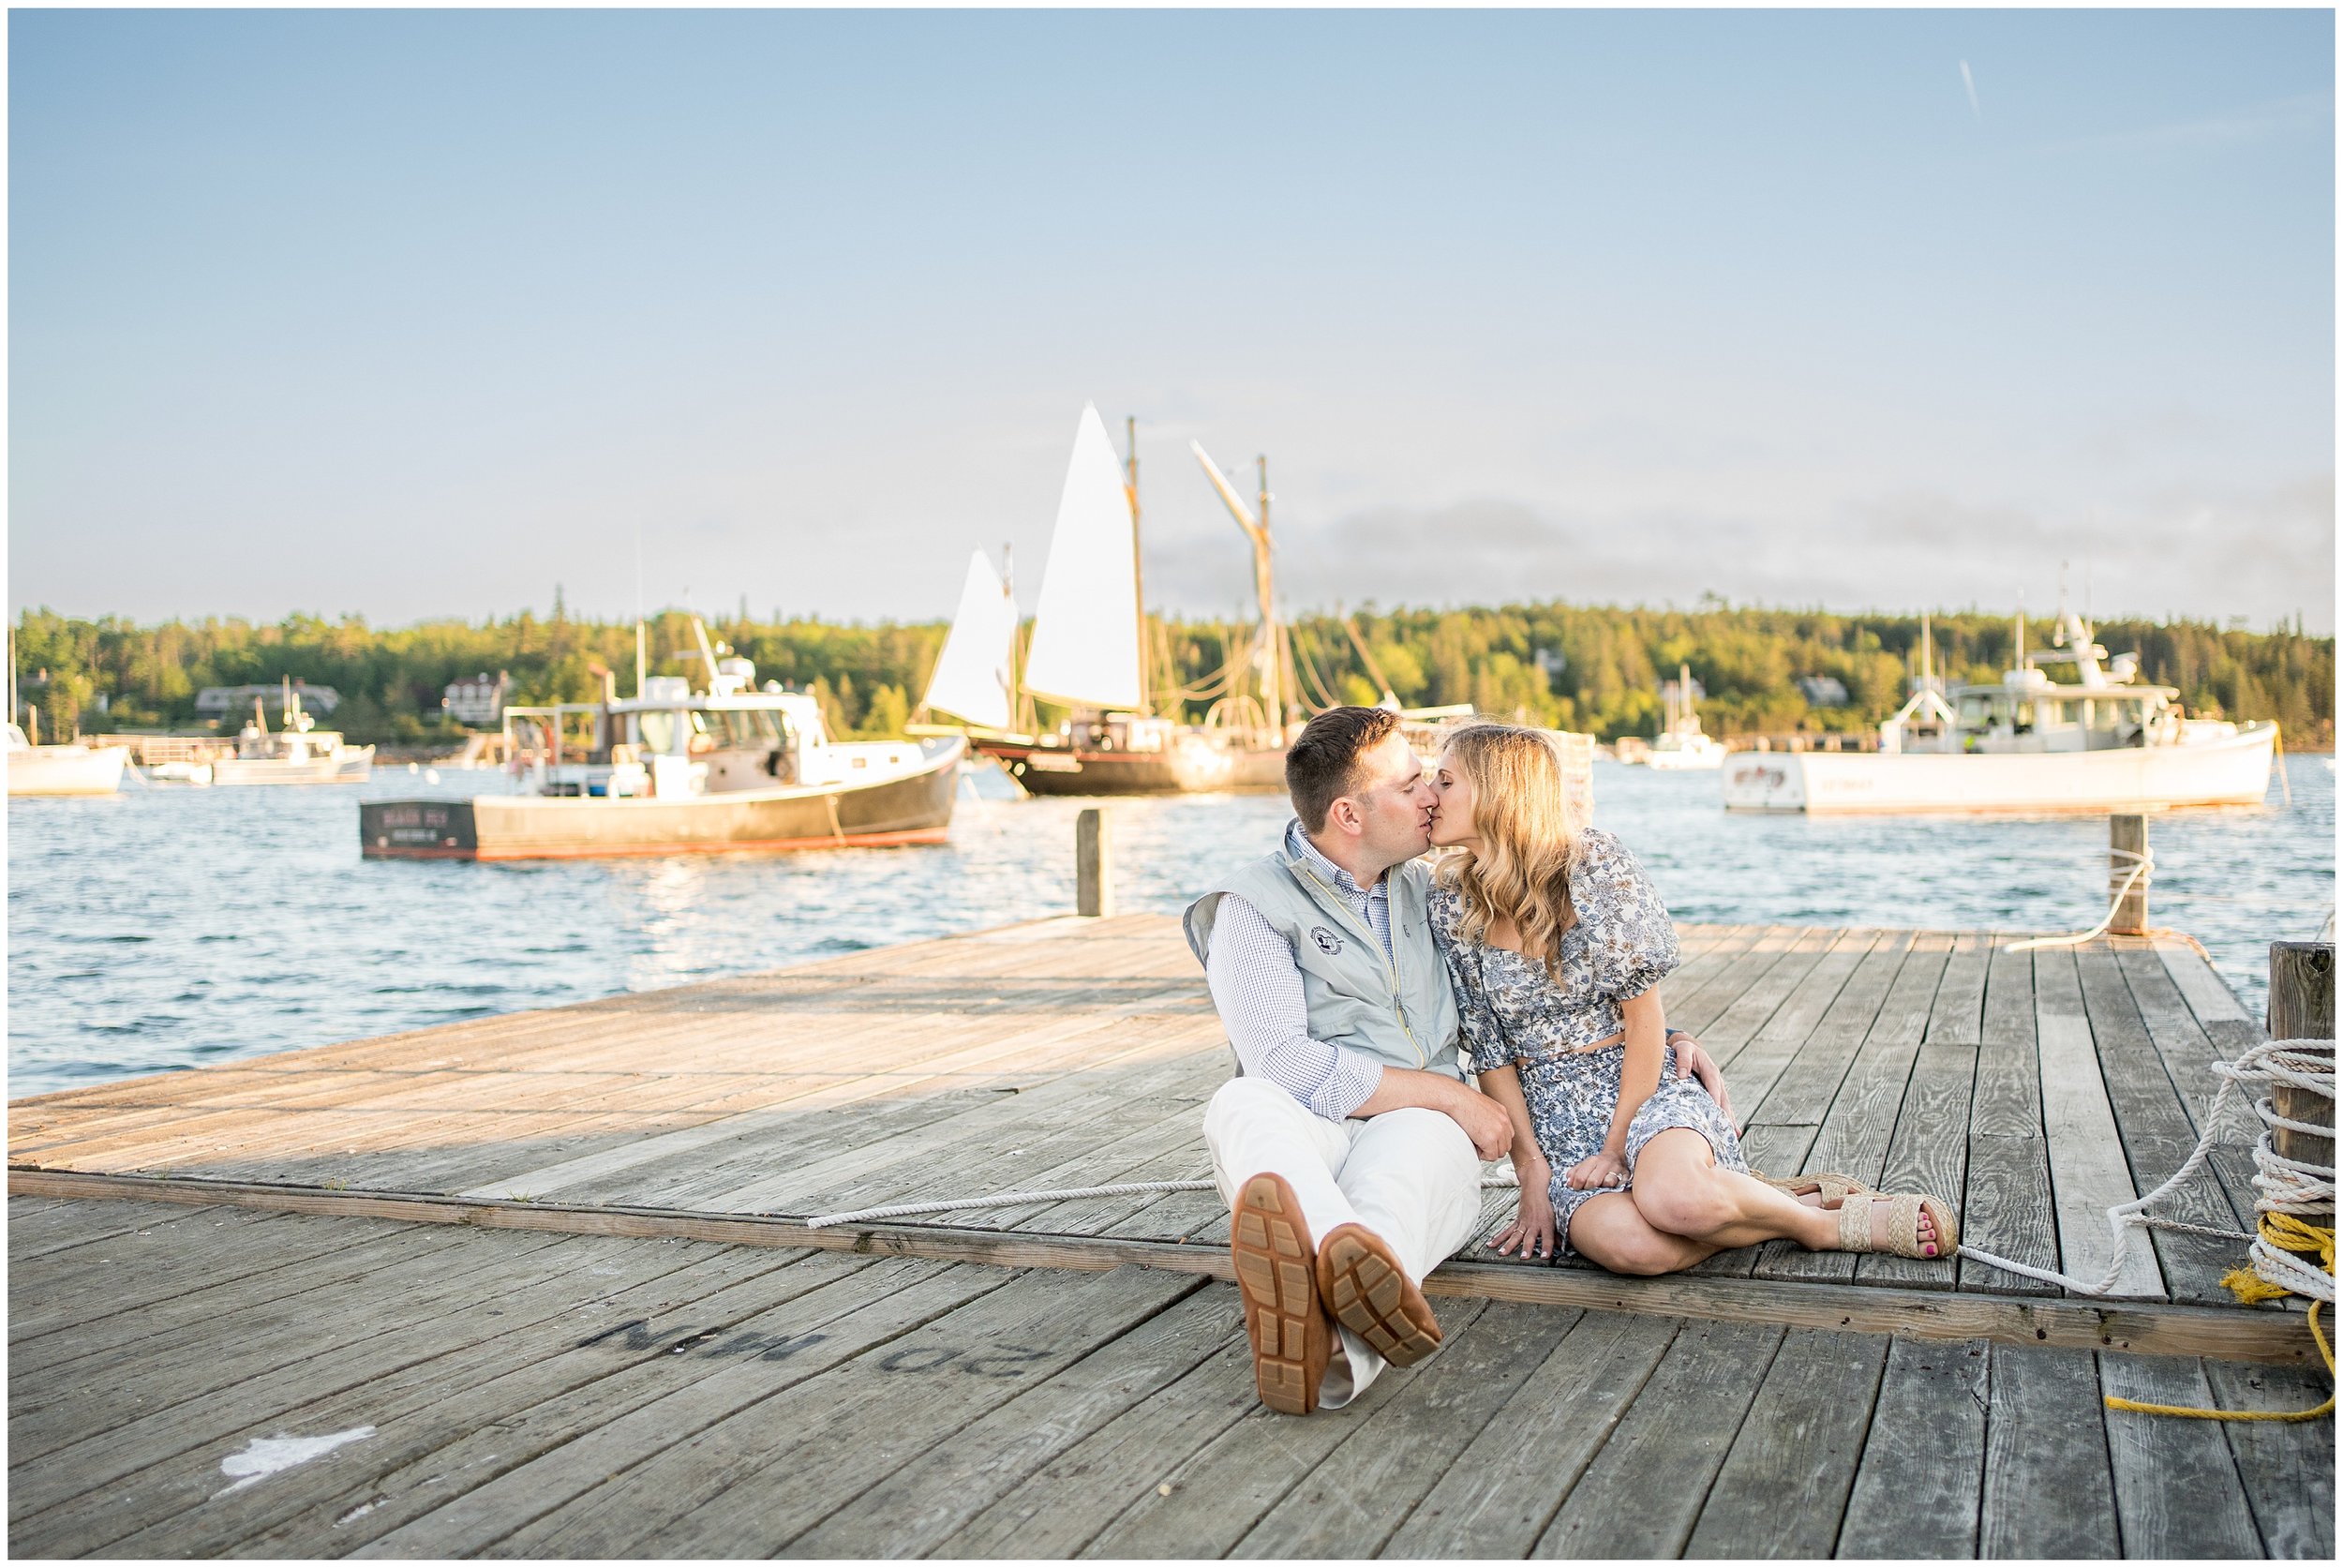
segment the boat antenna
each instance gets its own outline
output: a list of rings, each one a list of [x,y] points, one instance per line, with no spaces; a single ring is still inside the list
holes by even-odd
[[[1136,634],[1138,642],[1139,711],[1142,715],[1151,712],[1151,676],[1141,547],[1141,508],[1138,485],[1139,467],[1136,452],[1135,416],[1127,416],[1127,498],[1131,515]]]
[[[643,564],[641,523],[638,519],[634,529],[636,623],[635,628],[635,697],[639,702],[643,698],[647,659],[643,595]]]

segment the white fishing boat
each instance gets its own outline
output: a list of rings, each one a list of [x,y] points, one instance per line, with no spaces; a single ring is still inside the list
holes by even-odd
[[[412,799],[361,803],[362,853],[366,858],[491,860],[867,847],[941,843],[947,836],[964,742],[958,735],[898,741],[839,742],[829,739],[817,698],[771,685],[756,690],[754,665],[708,641],[704,626],[694,618],[709,680],[700,693],[684,677],[645,677],[639,649],[635,696],[621,701],[607,676],[603,702],[505,708],[504,735],[519,793],[461,799]]]
[[[20,705],[12,630],[7,638],[8,667],[7,694],[11,715],[6,726],[5,765],[7,796],[107,796],[118,792],[129,754],[127,746],[107,744],[90,745],[79,741],[44,745],[37,743],[38,709]],[[30,737],[14,720],[21,711],[34,729]]]
[[[1924,620],[1921,675],[1904,707],[1880,725],[1878,753],[1736,752],[1723,772],[1724,801],[1727,809],[1813,813],[2015,813],[2150,811],[2178,807],[2259,804],[2266,795],[2277,732],[2276,724],[2185,718],[2176,688],[2139,683],[2137,653],[2109,659],[2085,620],[2062,607],[2052,650],[2029,656],[2019,621],[2017,665],[1997,684],[1954,686],[1948,698],[1933,676]],[[2053,682],[2039,664],[2071,664],[2073,680]]]
[[[238,733],[234,756],[219,756],[211,763],[209,782],[215,784],[306,784],[366,783],[371,776],[375,747],[348,747],[341,733],[316,729],[314,719],[302,709],[299,690],[287,681],[284,688],[281,729],[270,731],[261,699],[255,699],[253,716]]]
[[[10,796],[95,796],[114,794],[119,788],[129,752],[123,746],[90,746],[78,742],[42,745],[32,742],[19,725],[10,722],[6,730],[7,793]]]
[[[1663,684],[1664,717],[1662,733],[1651,740],[1639,760],[1646,766],[1658,770],[1713,770],[1723,766],[1728,748],[1703,732],[1695,709],[1688,665],[1679,666],[1679,681]]]

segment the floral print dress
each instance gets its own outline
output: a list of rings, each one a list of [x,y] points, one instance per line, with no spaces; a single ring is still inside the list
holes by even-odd
[[[1630,851],[1614,835],[1589,828],[1576,846],[1570,877],[1574,920],[1561,936],[1560,982],[1542,960],[1457,935],[1462,898],[1450,888],[1435,886],[1428,904],[1431,924],[1454,981],[1465,1042],[1476,1071],[1515,1064],[1537,1141],[1553,1172],[1548,1190],[1565,1249],[1571,1216],[1595,1191],[1571,1188],[1567,1172],[1602,1149],[1619,1099],[1625,1053],[1623,1039],[1589,1052],[1585,1048],[1623,1032],[1622,1002],[1647,992],[1679,964],[1679,948],[1668,913]],[[1642,1148],[1663,1130],[1688,1127],[1706,1137],[1721,1168],[1749,1171],[1730,1119],[1694,1078],[1677,1078],[1673,1045],[1666,1047],[1659,1088],[1634,1115],[1625,1153],[1631,1174]]]

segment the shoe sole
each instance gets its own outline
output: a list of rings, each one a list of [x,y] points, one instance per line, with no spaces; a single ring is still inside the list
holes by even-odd
[[[1429,1355],[1441,1342],[1441,1332],[1423,1297],[1386,1253],[1344,1229],[1330,1236],[1321,1255],[1327,1273],[1327,1299],[1336,1320],[1363,1338],[1395,1366],[1409,1366]]]
[[[1264,1405],[1282,1413],[1303,1415],[1315,1409],[1318,1379],[1323,1375],[1323,1360],[1312,1372],[1310,1337],[1315,1324],[1323,1345],[1327,1335],[1316,1289],[1314,1255],[1290,1187],[1276,1175],[1262,1174],[1250,1179],[1240,1192],[1231,1226],[1231,1256],[1243,1301],[1246,1324],[1253,1350],[1258,1395]]]

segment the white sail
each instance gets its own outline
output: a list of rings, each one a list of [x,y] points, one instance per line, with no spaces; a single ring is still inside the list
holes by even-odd
[[[1025,690],[1043,698],[1075,707],[1131,710],[1141,706],[1134,526],[1121,468],[1095,406],[1086,405],[1080,423],[1046,563],[1024,677]]]
[[[977,724],[1005,730],[1011,723],[1011,660],[1018,618],[1011,593],[980,549],[973,552],[959,605],[923,700],[925,706],[950,713]]]

